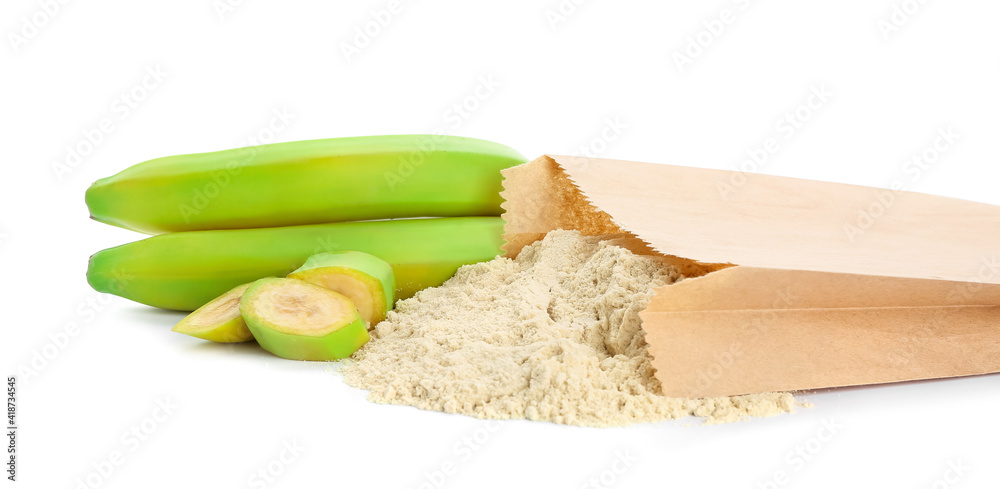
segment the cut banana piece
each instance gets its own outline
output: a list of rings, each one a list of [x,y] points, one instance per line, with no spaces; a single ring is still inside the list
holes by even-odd
[[[251,284],[244,284],[230,290],[221,296],[207,303],[187,316],[173,327],[173,331],[216,342],[230,343],[250,341],[254,339],[240,313],[240,299]]]
[[[254,337],[264,349],[280,357],[298,360],[334,360],[348,357],[369,340],[366,324],[351,301],[343,295],[328,289],[300,280],[285,278],[266,278],[254,282],[244,294],[240,302],[240,311]]]
[[[394,299],[395,281],[391,265],[377,257],[367,253],[355,251],[338,251],[317,254],[309,257],[303,266],[291,273],[287,277],[309,282],[342,294],[351,300],[370,328],[384,319],[388,311],[392,308]]]

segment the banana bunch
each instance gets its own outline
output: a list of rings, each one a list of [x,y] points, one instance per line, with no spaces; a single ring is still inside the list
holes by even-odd
[[[85,198],[93,220],[149,234],[166,233],[98,252],[89,259],[88,281],[96,291],[115,294],[154,307],[191,311],[237,286],[268,276],[284,276],[300,267],[307,258],[320,252],[352,250],[373,254],[390,264],[396,277],[396,298],[406,298],[426,287],[439,285],[463,265],[488,260],[502,252],[501,170],[525,162],[524,157],[509,147],[477,139],[435,135],[400,135],[328,139],[282,143],[208,153],[174,156],[145,161],[91,185]]]

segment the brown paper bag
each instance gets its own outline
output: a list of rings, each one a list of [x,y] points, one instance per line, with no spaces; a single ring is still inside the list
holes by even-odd
[[[554,229],[575,229],[589,235],[617,235],[621,243],[637,253],[665,255],[691,279],[660,288],[641,316],[658,378],[666,395],[691,398],[891,382],[1000,372],[1000,207],[925,194],[754,174],[592,158],[546,156],[504,171],[505,251],[512,258],[524,247]]]

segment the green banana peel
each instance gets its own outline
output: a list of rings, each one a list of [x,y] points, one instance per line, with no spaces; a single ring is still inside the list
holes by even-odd
[[[93,220],[149,234],[201,230],[258,228],[408,217],[499,216],[501,212],[502,169],[526,162],[520,153],[504,145],[476,139],[441,135],[395,135],[324,139],[271,144],[214,152],[171,156],[142,162],[95,183],[86,191],[86,202]]]
[[[391,265],[396,279],[395,298],[404,300],[424,288],[439,285],[452,276],[460,266],[489,260],[502,253],[503,220],[498,217],[448,217],[440,218],[353,222],[271,228],[182,232],[155,236],[98,252],[90,258],[87,280],[95,290],[113,294],[151,306],[191,312],[234,287],[265,277],[283,277],[300,267],[309,256],[326,251],[357,250],[377,256]]]

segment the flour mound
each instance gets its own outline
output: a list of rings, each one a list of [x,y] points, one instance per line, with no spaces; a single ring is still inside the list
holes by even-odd
[[[683,279],[676,269],[657,257],[641,256],[596,237],[585,237],[574,231],[553,231],[540,241],[524,248],[516,259],[497,258],[489,262],[465,266],[442,286],[423,290],[414,297],[397,303],[394,311],[373,330],[372,339],[343,370],[346,383],[370,391],[370,400],[492,419],[520,418],[586,426],[610,426],[694,416],[706,417],[711,422],[733,421],[750,416],[766,416],[792,411],[796,402],[790,393],[777,393],[695,400],[663,397],[647,351],[639,314],[656,288]]]

